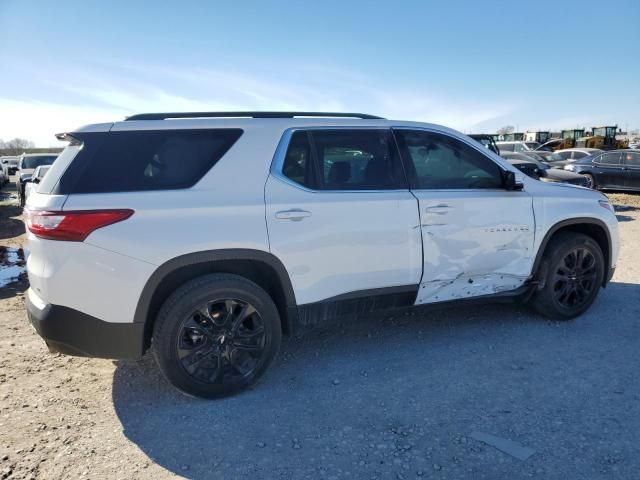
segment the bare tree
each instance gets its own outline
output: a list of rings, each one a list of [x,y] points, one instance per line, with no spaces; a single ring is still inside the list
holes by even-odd
[[[514,132],[515,128],[514,126],[509,125],[501,127],[497,130],[497,134],[502,135],[503,135]]]
[[[5,155],[19,155],[23,153],[26,149],[30,149],[35,147],[34,142],[24,139],[19,138],[15,138],[8,141],[4,141],[0,140],[0,148]]]

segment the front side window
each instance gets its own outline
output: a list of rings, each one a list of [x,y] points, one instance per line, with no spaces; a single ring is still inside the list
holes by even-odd
[[[602,155],[598,158],[597,163],[608,165],[620,165],[620,154],[616,152],[609,152]]]
[[[116,131],[107,134],[99,148],[91,156],[84,159],[84,169],[76,182],[72,193],[97,193],[190,188],[213,167],[240,137],[242,130],[236,129],[195,130]]]
[[[397,130],[396,132],[403,155],[409,160],[414,170],[417,185],[413,188],[426,189],[493,189],[502,188],[502,169],[487,156],[458,139],[437,133],[407,130]]]
[[[562,152],[559,152],[557,153],[562,159],[567,160],[571,159],[572,153],[571,151],[566,151]]]

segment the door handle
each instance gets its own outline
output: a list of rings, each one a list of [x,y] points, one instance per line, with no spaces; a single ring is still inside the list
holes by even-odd
[[[446,204],[439,204],[437,205],[429,206],[425,208],[426,213],[432,213],[441,215],[445,214],[454,207],[451,206]]]
[[[277,219],[282,219],[296,221],[300,221],[303,219],[312,215],[311,212],[299,209],[292,209],[288,210],[276,212],[275,217]]]

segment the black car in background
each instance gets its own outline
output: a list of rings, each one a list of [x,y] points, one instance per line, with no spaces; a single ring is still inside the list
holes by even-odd
[[[547,164],[521,152],[502,152],[501,156],[514,166],[529,176],[547,182],[551,182],[566,183],[586,187],[588,187],[588,179],[581,175],[570,172],[565,170],[552,168]]]
[[[631,190],[636,190],[640,191],[640,151],[626,149],[603,152],[583,158],[565,166],[565,170],[583,175],[587,180],[591,188],[600,189]]]

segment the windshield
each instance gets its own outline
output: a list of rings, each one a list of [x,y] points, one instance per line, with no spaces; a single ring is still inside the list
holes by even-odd
[[[34,169],[42,165],[51,165],[58,156],[47,156],[23,157],[21,169]]]

